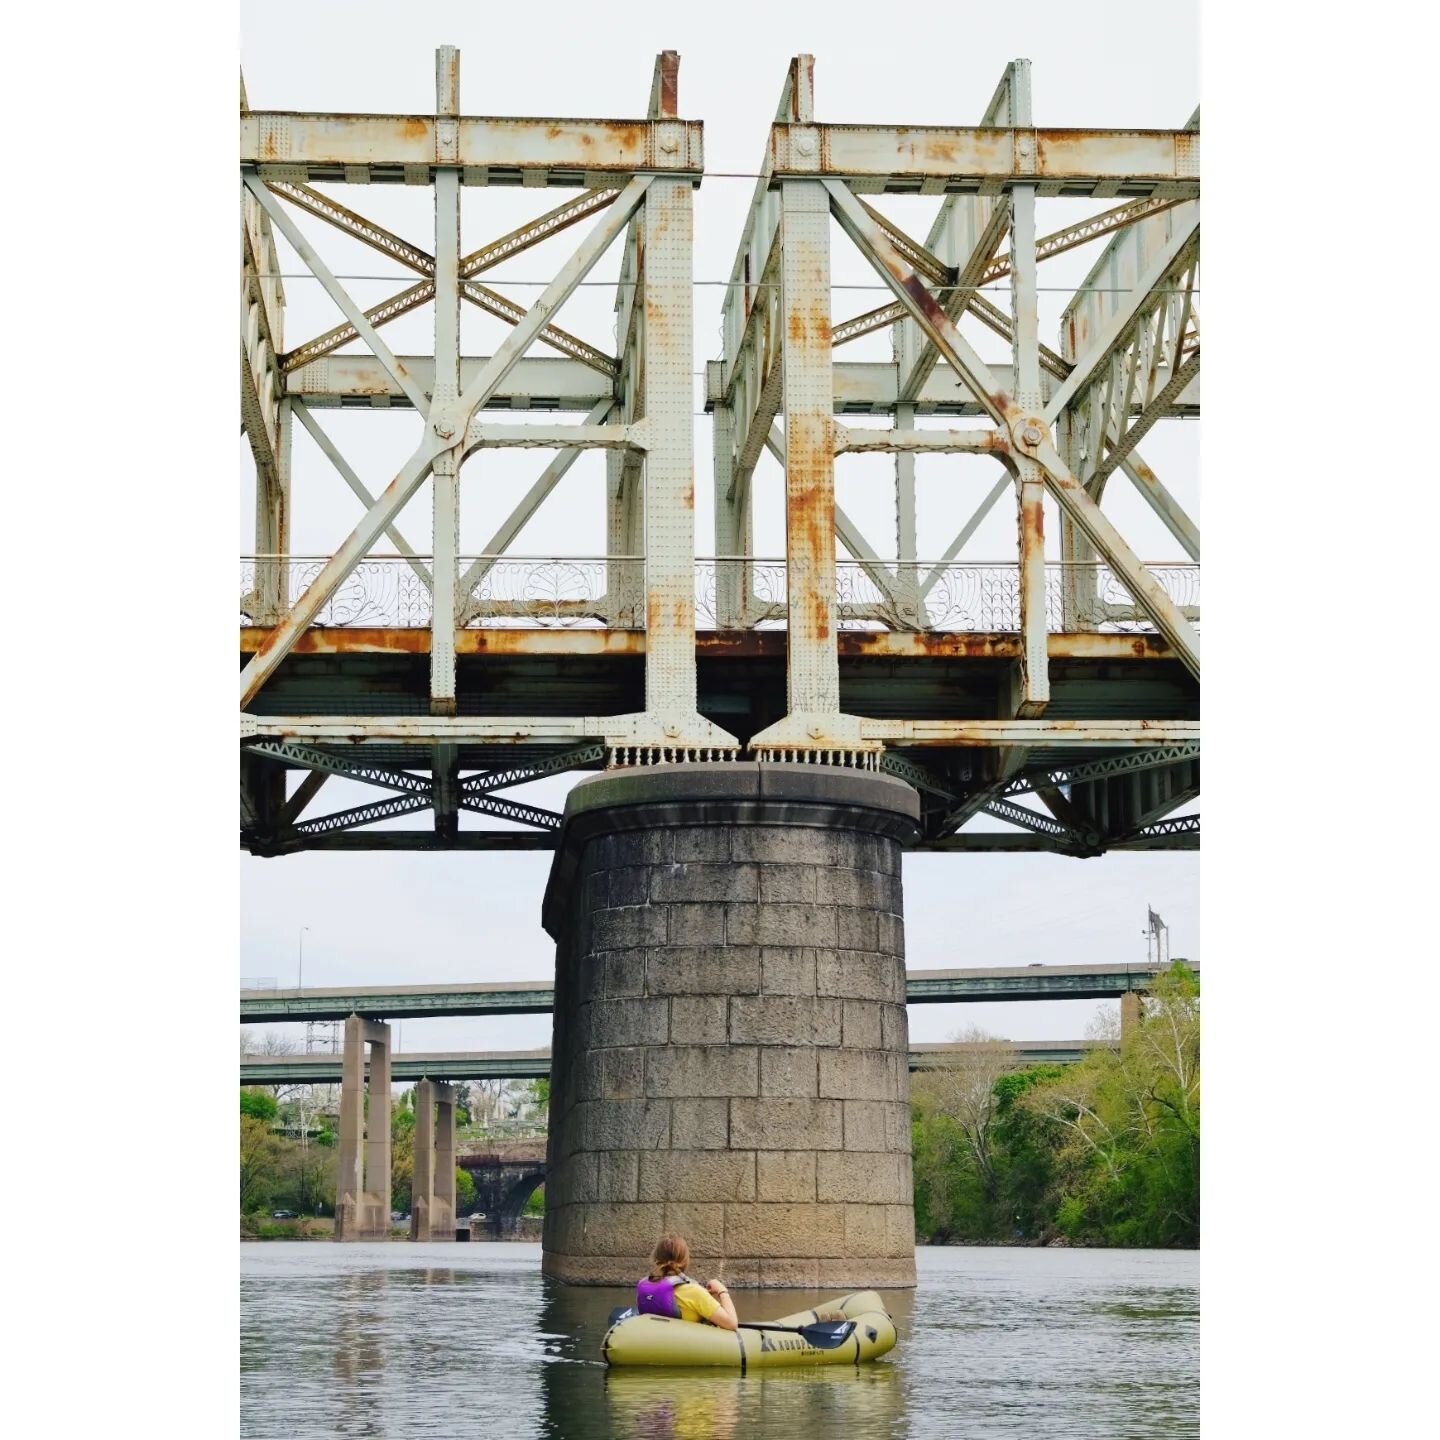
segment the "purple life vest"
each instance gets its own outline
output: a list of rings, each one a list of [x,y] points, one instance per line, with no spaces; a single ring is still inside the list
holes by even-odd
[[[683,1275],[664,1277],[656,1282],[644,1277],[636,1285],[636,1308],[639,1313],[679,1319],[681,1314],[674,1292],[679,1285],[690,1283],[689,1277]]]

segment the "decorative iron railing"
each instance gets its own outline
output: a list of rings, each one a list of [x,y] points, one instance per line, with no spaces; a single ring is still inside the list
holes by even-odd
[[[458,623],[465,628],[580,627],[641,631],[645,621],[644,559],[513,556],[462,557]],[[846,560],[836,565],[837,626],[845,630],[1015,633],[1021,627],[1018,565]],[[315,625],[340,627],[424,628],[432,622],[428,557],[377,556],[363,560],[318,613]],[[718,556],[695,562],[696,629],[784,629],[787,615],[787,572],[784,560]],[[1154,632],[1155,627],[1113,570],[1103,564],[1047,563],[1045,593],[1047,628],[1056,632]],[[252,557],[241,561],[241,624],[274,625],[325,566],[325,557]],[[1192,563],[1162,563],[1145,567],[1190,621],[1199,623],[1200,566]]]

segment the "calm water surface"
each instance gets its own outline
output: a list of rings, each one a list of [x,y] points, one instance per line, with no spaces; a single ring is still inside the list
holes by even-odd
[[[359,1245],[270,1242],[241,1246],[242,1435],[250,1438],[477,1436],[527,1437],[723,1437],[796,1440],[811,1436],[1037,1437],[1178,1437],[1198,1435],[1198,1255],[1193,1252],[920,1248],[917,1290],[883,1292],[901,1333],[898,1348],[876,1365],[751,1374],[607,1369],[597,1358],[609,1311],[630,1297],[620,1290],[566,1288],[541,1276],[539,1245]],[[779,1315],[814,1304],[815,1292],[736,1293],[742,1319]]]

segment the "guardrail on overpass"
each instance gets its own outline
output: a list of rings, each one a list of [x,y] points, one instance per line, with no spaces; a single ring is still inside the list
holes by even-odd
[[[394,1054],[391,1060],[392,1082],[413,1081],[425,1078],[441,1081],[524,1078],[548,1078],[551,1069],[549,1048],[526,1051],[452,1052]],[[970,1052],[1004,1046],[1014,1053],[1017,1064],[1075,1063],[1104,1042],[1069,1039],[1065,1041],[1002,1041],[979,1044],[915,1044],[910,1047],[909,1063],[911,1071],[952,1063]],[[240,1084],[333,1084],[341,1082],[342,1057],[326,1053],[286,1056],[243,1056],[240,1063]]]
[[[549,980],[465,983],[400,986],[241,990],[240,1022],[255,1023],[307,1020],[340,1020],[355,1012],[394,1021],[407,1018],[549,1013],[553,1007],[553,982]],[[1148,989],[1158,971],[1151,965],[1086,964],[954,969],[912,970],[907,973],[907,1003],[956,1003],[1010,1000],[1104,999]],[[1184,962],[1198,975],[1200,965]]]

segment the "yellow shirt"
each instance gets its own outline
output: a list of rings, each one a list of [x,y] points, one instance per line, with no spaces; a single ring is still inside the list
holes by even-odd
[[[704,1288],[695,1282],[691,1281],[675,1287],[673,1294],[682,1320],[698,1322],[708,1320],[722,1309],[720,1302]]]

